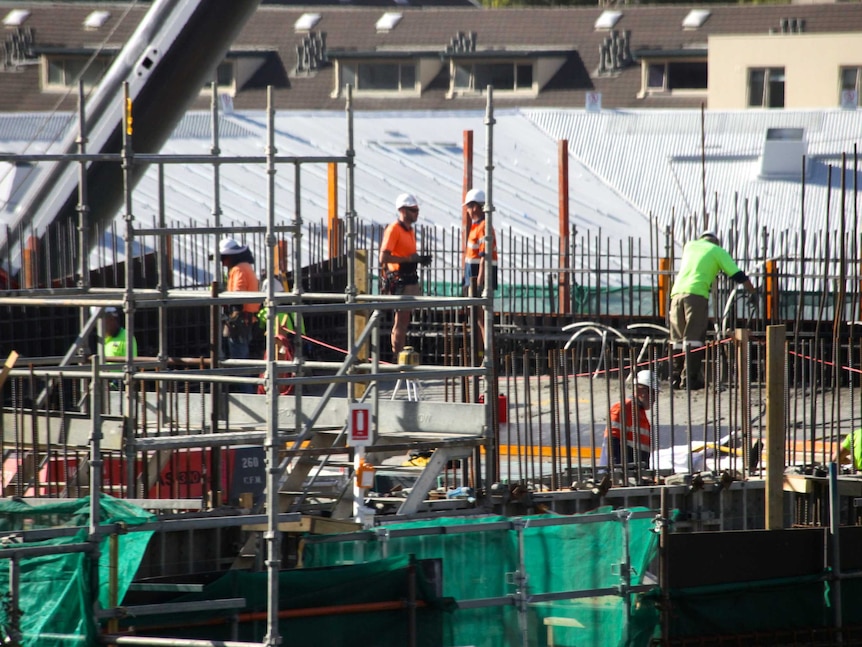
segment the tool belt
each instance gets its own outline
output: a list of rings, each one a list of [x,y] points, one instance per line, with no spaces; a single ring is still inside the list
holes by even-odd
[[[242,310],[232,310],[226,317],[223,326],[222,337],[238,341],[247,341],[251,339],[251,331],[255,321],[255,314]]]
[[[411,272],[383,270],[381,275],[380,292],[383,295],[398,295],[403,294],[405,286],[418,284],[419,280],[418,274],[415,270]]]

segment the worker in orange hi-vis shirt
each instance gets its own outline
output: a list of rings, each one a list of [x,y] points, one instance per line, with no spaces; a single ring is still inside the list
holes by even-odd
[[[219,249],[221,262],[228,271],[226,292],[258,292],[259,283],[253,267],[254,258],[247,245],[242,245],[230,237],[220,241]],[[252,337],[252,327],[256,322],[257,313],[260,307],[259,302],[227,305],[226,321],[223,330],[223,337],[226,341],[226,356],[230,359],[248,359],[250,355],[250,344]],[[255,393],[254,385],[242,385],[237,391]]]
[[[466,296],[482,296],[485,288],[485,258],[486,254],[485,243],[486,232],[485,205],[485,192],[478,189],[471,189],[467,193],[463,204],[471,218],[471,227],[469,232],[464,255],[464,286]],[[490,289],[493,293],[497,286],[497,256],[496,235],[491,231],[492,247],[491,263],[492,267],[492,279],[490,283]],[[477,321],[483,344],[485,337],[485,325],[484,316],[479,316]],[[476,279],[476,294],[470,294],[472,278]]]
[[[383,236],[379,256],[383,276],[382,293],[395,295],[416,296],[421,293],[417,268],[419,264],[426,265],[430,264],[431,256],[417,254],[416,237],[414,226],[419,217],[419,205],[415,195],[403,193],[396,198],[395,207],[398,213],[398,219],[386,227]],[[405,345],[406,334],[413,309],[400,309],[395,311],[393,325],[391,332],[391,346],[396,359]]]
[[[638,463],[645,467],[648,463],[651,452],[651,425],[647,414],[650,410],[660,389],[658,382],[653,372],[649,370],[640,370],[635,379],[635,397],[626,399],[613,405],[610,409],[610,417],[603,438],[603,443],[599,459],[599,466],[619,465],[624,461],[633,466]],[[622,434],[625,425],[626,437],[623,441]]]

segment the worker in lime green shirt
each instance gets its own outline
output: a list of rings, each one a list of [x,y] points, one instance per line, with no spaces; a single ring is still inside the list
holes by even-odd
[[[737,265],[728,252],[721,247],[719,238],[715,232],[707,229],[696,239],[689,242],[684,247],[679,270],[672,289],[669,316],[670,339],[674,353],[672,384],[676,388],[701,389],[704,385],[701,367],[704,354],[701,349],[705,346],[708,323],[709,297],[712,285],[719,272],[723,272],[732,280],[744,286],[752,300],[756,300],[756,290],[748,277]],[[690,350],[688,376],[685,370],[685,348]]]
[[[275,330],[275,339],[276,359],[280,361],[292,361],[295,357],[294,350],[297,343],[302,343],[301,340],[294,340],[295,334],[295,314],[283,311],[277,314]],[[258,314],[259,325],[267,332],[268,308],[262,307]],[[293,392],[293,385],[281,385],[277,391],[281,394],[286,395]],[[276,278],[273,291],[277,294],[285,292],[281,281]],[[262,291],[267,293],[269,279],[265,279],[262,285]],[[265,386],[261,384],[257,390],[258,394],[266,394]],[[281,372],[278,377],[291,377],[293,373]],[[306,332],[304,319],[301,323],[302,336]]]
[[[847,435],[842,442],[833,460],[837,463],[839,467],[843,464],[849,462],[852,453],[852,464],[855,471],[862,471],[862,427]]]
[[[284,334],[284,332],[295,333],[295,326],[294,324],[295,314],[282,311],[277,318],[277,335]],[[268,311],[267,307],[262,307],[258,314],[258,321],[261,328],[266,331],[267,327]],[[284,293],[285,291],[280,280],[275,279],[274,286],[274,294]],[[266,293],[268,290],[268,279],[264,279],[262,286],[262,291]],[[304,319],[301,323],[302,331],[302,335],[306,334],[305,324]],[[290,333],[290,337],[294,336]]]
[[[104,310],[104,352],[105,358],[117,358],[125,360],[127,355],[127,333],[125,328],[121,325],[117,308],[108,306]],[[133,336],[132,341],[133,348],[132,353],[133,358],[138,356],[137,342]]]
[[[122,361],[126,361],[128,339],[126,330],[121,324],[119,310],[115,307],[110,306],[103,309],[103,329],[104,333],[103,344],[104,358],[108,360]],[[138,351],[136,339],[132,336],[132,357],[137,357]],[[110,384],[111,390],[118,390],[121,386],[121,380],[111,380]],[[120,368],[110,369],[120,371]]]

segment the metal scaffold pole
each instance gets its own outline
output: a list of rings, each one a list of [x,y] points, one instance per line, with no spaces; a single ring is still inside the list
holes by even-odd
[[[348,138],[346,155],[347,159],[346,172],[346,195],[345,200],[346,214],[346,239],[347,283],[345,291],[346,303],[354,303],[358,292],[356,280],[356,216],[354,198],[355,164],[352,93],[352,85],[348,84],[346,88],[346,102],[347,134]],[[347,341],[352,344],[355,340],[357,320],[355,311],[350,310],[347,317]],[[356,388],[350,387],[347,400],[354,401],[356,394]]]
[[[268,321],[266,381],[267,425],[265,448],[267,470],[266,499],[268,524],[265,536],[268,548],[267,569],[268,587],[266,645],[274,647],[281,643],[278,624],[279,598],[279,574],[281,563],[280,532],[278,526],[278,492],[280,479],[278,433],[278,397],[275,344],[277,317],[274,306],[274,279],[268,281],[267,304],[269,311]],[[271,85],[267,90],[267,141],[268,207],[267,230],[268,265],[271,277],[273,272],[275,237],[274,233],[275,209],[274,186],[276,171],[274,157],[276,153],[275,142],[274,109]],[[294,275],[294,290],[299,282],[299,275]]]
[[[219,158],[221,154],[220,141],[218,88],[217,79],[211,82],[211,123],[212,135],[211,148],[213,180],[212,189],[213,193],[212,214],[214,224],[217,230],[221,227],[222,208],[221,203],[221,166]],[[214,446],[210,452],[210,492],[203,495],[209,496],[210,505],[217,506],[222,504],[221,485],[221,449]],[[210,338],[211,343],[210,358],[213,368],[217,367],[221,353],[221,309],[217,306],[212,306],[210,314],[211,325]],[[212,271],[211,293],[216,296],[222,286],[221,260],[219,253],[219,241],[216,237],[214,244]],[[214,383],[210,386],[212,407],[211,428],[214,434],[219,426],[221,396],[224,386]]]
[[[123,86],[124,90],[124,111],[122,161],[124,184],[124,197],[125,209],[124,218],[126,226],[125,245],[125,281],[123,303],[126,333],[124,379],[126,409],[124,413],[124,425],[127,457],[126,470],[126,483],[127,495],[137,496],[134,447],[136,420],[136,393],[132,379],[135,355],[134,318],[135,307],[134,286],[134,244],[135,240],[134,219],[132,204],[134,151],[132,143],[133,125],[132,103],[129,92],[129,85],[126,81]],[[101,387],[95,383],[94,388]]]
[[[89,266],[89,219],[90,211],[87,192],[87,162],[82,159],[79,163],[79,180],[78,193],[79,199],[76,209],[78,213],[78,244],[79,262],[77,286],[83,289],[90,287]],[[78,86],[78,127],[79,133],[77,141],[78,153],[82,156],[86,155],[87,150],[86,121],[86,107],[84,97],[83,81],[80,79]],[[86,313],[81,313],[81,324],[82,328],[86,318]]]
[[[489,494],[491,485],[497,481],[496,433],[495,424],[497,405],[496,370],[494,359],[494,269],[494,251],[487,251],[482,261],[485,265],[484,272],[485,279],[482,297],[485,301],[483,311],[485,336],[483,364],[484,372],[484,393],[486,424],[486,442],[485,489]],[[486,154],[485,215],[486,219],[484,245],[485,250],[496,250],[493,222],[493,132],[495,121],[493,113],[493,86],[488,86],[485,118],[486,134]]]

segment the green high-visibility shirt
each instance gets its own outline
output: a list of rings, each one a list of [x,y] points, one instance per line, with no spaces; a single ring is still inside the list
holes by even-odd
[[[125,328],[121,328],[115,336],[111,337],[105,337],[104,344],[104,354],[106,358],[125,358],[127,353],[127,334]],[[132,356],[137,357],[138,351],[136,339],[132,338],[132,347],[133,349]]]
[[[295,332],[294,320],[294,316],[292,313],[282,312],[277,315],[277,321],[279,327],[291,332]],[[267,325],[268,313],[268,309],[264,307],[259,311],[258,316],[259,326],[266,331]],[[303,318],[302,325],[302,335],[306,334],[305,322]]]
[[[862,428],[860,428],[847,435],[840,446],[850,452],[851,447],[851,439],[852,437],[853,463],[857,470],[862,470]]]
[[[720,270],[737,283],[743,283],[747,278],[724,248],[705,239],[696,239],[686,244],[683,251],[680,267],[670,295],[691,294],[709,298],[711,286]]]

